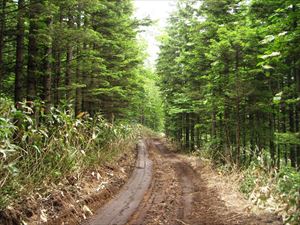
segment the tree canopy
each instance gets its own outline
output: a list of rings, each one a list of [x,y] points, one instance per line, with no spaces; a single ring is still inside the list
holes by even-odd
[[[161,79],[161,88],[165,98],[166,124],[167,133],[188,149],[200,148],[208,145],[221,159],[225,154],[238,163],[250,163],[253,156],[257,156],[267,151],[272,159],[274,165],[280,166],[281,159],[295,167],[300,167],[299,125],[300,97],[299,50],[299,3],[292,1],[274,0],[270,1],[256,0],[250,1],[206,0],[202,1],[188,0],[180,0],[176,10],[170,19],[166,34],[162,36],[161,52],[157,64],[157,71]]]
[[[76,115],[82,112],[87,112],[91,115],[101,113],[110,121],[123,120],[140,122],[142,116],[139,112],[138,107],[144,99],[144,79],[142,75],[145,71],[143,63],[145,56],[143,48],[138,39],[137,35],[142,26],[149,24],[149,20],[137,20],[133,15],[134,9],[132,0],[113,1],[103,0],[96,1],[84,0],[61,1],[51,0],[21,0],[17,1],[3,0],[1,4],[0,58],[0,86],[2,95],[12,98],[17,102],[24,101],[43,101],[46,114],[54,106],[67,105],[75,110]]]

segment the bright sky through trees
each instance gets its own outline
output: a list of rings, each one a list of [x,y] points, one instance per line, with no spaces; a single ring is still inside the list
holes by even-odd
[[[148,52],[149,56],[148,61],[151,65],[154,63],[156,58],[159,51],[159,44],[155,37],[160,35],[167,22],[167,19],[172,11],[176,5],[176,0],[135,0],[136,11],[135,16],[140,19],[142,18],[149,17],[153,20],[158,21],[154,25],[148,28],[141,36],[147,41],[148,45]]]

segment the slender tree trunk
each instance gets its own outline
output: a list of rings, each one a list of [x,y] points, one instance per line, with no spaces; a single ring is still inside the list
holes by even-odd
[[[213,108],[211,116],[211,121],[212,119],[211,126],[211,141],[214,141],[217,137],[217,126],[216,111],[215,106],[213,106]]]
[[[37,89],[38,66],[39,63],[38,58],[38,47],[37,38],[39,26],[39,21],[37,21],[39,17],[39,11],[40,5],[33,0],[30,1],[29,15],[30,23],[29,28],[29,32],[28,53],[28,62],[27,71],[28,69],[27,76],[27,100],[32,101],[36,99]]]
[[[2,81],[4,78],[4,69],[3,54],[4,44],[4,40],[5,34],[4,36],[5,30],[5,23],[6,19],[5,12],[7,1],[8,0],[1,0],[1,4],[0,25],[0,89],[1,91]]]
[[[85,86],[85,87],[81,89],[82,93],[82,111],[88,111],[88,101],[89,97],[88,92],[89,84],[88,80],[89,80],[86,74],[87,74],[86,70],[82,70],[81,73],[82,82]],[[83,50],[82,48],[83,54],[87,51],[87,46],[84,42],[83,46]],[[86,60],[84,57],[82,60],[83,65],[85,64]],[[85,23],[86,25],[86,22]]]
[[[271,166],[274,167],[275,165],[276,150],[274,142],[275,123],[275,116],[274,112],[275,112],[274,106],[272,106],[271,111],[268,116],[269,124],[269,150],[271,158],[272,164]],[[272,80],[269,80],[269,90],[274,96],[273,87],[274,86]]]
[[[196,131],[196,144],[198,149],[200,149],[201,142],[201,138],[200,127],[199,128],[200,124],[200,117],[201,116],[197,115],[197,125],[198,125],[196,129],[197,133]]]
[[[190,118],[189,120],[190,116],[189,113],[186,113],[185,128],[185,148],[188,149],[189,149],[190,145]]]
[[[47,115],[50,111],[51,105],[51,95],[52,77],[51,63],[52,55],[52,45],[53,44],[49,43],[45,50],[44,64],[44,68],[43,87],[44,91],[43,95],[43,99],[45,103],[45,112]],[[51,30],[52,22],[52,18],[49,18],[47,22],[47,23],[49,30]],[[48,38],[51,39],[51,38],[52,37]]]
[[[228,106],[228,99],[226,96],[224,99],[224,109],[223,122],[221,119],[222,126],[221,124],[222,128],[224,125],[223,131],[224,129],[225,149],[225,155],[232,157],[231,156],[231,143],[230,132],[229,128],[230,124],[229,125],[230,114]],[[226,58],[224,64],[224,70],[225,78],[226,78],[225,82],[227,82],[229,81],[230,71],[230,64],[229,59]]]
[[[66,98],[67,100],[71,100],[72,96],[71,83],[72,85],[72,70],[71,65],[73,57],[73,51],[71,46],[69,46],[67,50],[66,68],[65,80],[66,89]]]
[[[185,122],[186,118],[185,113],[181,113],[181,127],[182,139],[180,140],[180,144],[181,144],[180,146],[182,150],[185,146]]]
[[[276,113],[275,115],[275,122],[273,123],[276,123],[276,127],[275,129],[280,132],[281,132],[281,122],[280,107],[281,109],[280,105],[279,105],[276,110],[278,111],[276,112],[279,112],[276,117]],[[278,171],[280,170],[281,162],[281,145],[277,143],[276,143],[277,157],[276,162],[276,166]],[[280,89],[280,88],[281,87],[277,88]]]
[[[58,106],[60,100],[62,96],[61,97],[61,92],[59,89],[60,86],[62,81],[61,77],[62,77],[61,65],[62,65],[61,59],[62,57],[62,48],[60,45],[60,41],[57,36],[52,44],[52,52],[54,61],[53,64],[53,76],[54,74],[53,81],[53,101],[55,106]],[[62,10],[60,7],[59,14],[59,18],[60,29],[62,26],[63,18],[62,14]]]
[[[72,68],[73,52],[73,48],[71,43],[68,43],[67,46],[66,66],[65,80],[66,90],[66,98],[69,102],[73,97],[73,91],[71,86],[72,82]],[[68,22],[68,28],[71,29],[73,28],[74,24],[73,25],[73,20],[72,15],[69,15]]]
[[[24,65],[24,37],[25,33],[24,18],[25,15],[24,10],[25,0],[19,0],[18,3],[17,29],[16,46],[16,55],[15,76],[15,103],[22,101],[25,93],[23,83],[24,85],[25,80],[23,67]]]
[[[272,113],[270,113],[269,118],[269,130],[270,134],[268,135],[270,136],[269,141],[269,146],[272,163],[272,166],[275,166],[275,157],[276,151],[274,143],[274,114]]]
[[[295,132],[298,133],[300,132],[300,102],[297,102],[295,108]],[[296,88],[297,92],[296,97],[300,98],[300,71],[299,66],[295,65],[295,71],[294,75],[295,75],[294,79],[296,82]],[[300,169],[300,146],[299,143],[296,147],[297,159],[297,167],[299,171]]]
[[[289,130],[292,134],[293,133],[295,132],[294,121],[295,121],[294,118],[294,107],[291,105],[290,104],[288,112],[289,116]],[[291,144],[290,144],[290,155],[291,165],[292,167],[296,167],[296,156],[295,145]]]
[[[287,132],[287,128],[286,123],[287,120],[286,109],[285,103],[283,103],[281,107],[283,119],[282,120],[282,132],[285,133]],[[288,155],[287,153],[288,149],[286,144],[284,144],[284,153],[285,165],[287,165],[288,161]]]
[[[88,46],[87,43],[83,42],[82,53],[83,56],[81,60],[83,65],[81,73],[82,84],[83,84],[86,86],[81,89],[82,97],[82,104],[81,102],[82,107],[82,111],[88,111],[88,107],[89,91],[89,79],[87,76],[87,67],[85,67],[85,63],[87,63],[87,61],[85,57],[86,51],[88,50]],[[88,27],[89,26],[89,22],[86,16],[84,16],[83,21],[84,21],[83,24],[84,27]]]
[[[191,141],[190,145],[191,147],[189,148],[193,151],[195,148],[195,123],[194,114],[191,114],[190,125],[191,139],[190,143]]]
[[[243,154],[242,158],[243,162],[246,162],[247,158],[246,152],[247,138],[246,120],[246,112],[245,107],[243,107],[242,114],[243,115],[242,118],[242,146],[243,151],[242,155]]]
[[[300,132],[299,125],[299,117],[300,107],[298,106],[296,107],[295,118],[295,132],[298,133]],[[298,145],[300,144],[296,145],[296,154],[297,160],[296,158],[297,168],[300,169],[300,145]]]
[[[229,111],[227,107],[226,106],[226,101],[225,99],[224,118],[224,127],[225,131],[226,143],[226,151],[230,151],[231,145],[230,135],[229,124]]]
[[[179,125],[177,140],[175,140],[179,143],[181,143],[182,139],[182,117],[180,114],[178,117],[178,127]]]
[[[82,75],[80,66],[81,64],[81,59],[79,56],[81,52],[80,45],[79,43],[77,46],[76,52],[77,54],[77,58],[76,63],[77,61],[76,70],[76,82],[78,85],[82,85]],[[75,115],[78,115],[82,110],[82,89],[81,87],[77,87],[76,89],[75,108]],[[77,18],[77,29],[80,30],[81,26],[81,13],[79,13],[79,15]],[[145,122],[144,115],[142,118],[142,124],[146,123]]]
[[[289,107],[289,118],[290,132],[297,132],[297,112],[298,106],[292,103]],[[288,79],[289,79],[289,86],[292,86],[295,81],[297,86],[297,78],[298,76],[297,71],[297,67],[296,63],[298,60],[298,55],[295,55],[294,56],[295,52],[292,57],[291,69],[291,73]],[[291,165],[294,167],[300,166],[298,164],[298,155],[297,157],[298,149],[297,151],[298,146],[296,145],[291,145],[290,148],[290,153]],[[298,23],[297,19],[298,18],[294,17],[292,26],[294,31],[297,29]],[[292,7],[293,12],[296,13],[297,7],[294,3]],[[292,98],[296,98],[299,96],[294,94],[293,94]],[[298,87],[296,87],[296,90],[299,91]],[[294,79],[292,81],[291,77],[292,78]]]
[[[241,128],[240,113],[240,100],[238,97],[237,99],[236,105],[237,109],[237,118],[236,135],[236,144],[237,152],[236,161],[239,165],[240,161],[240,146],[241,146],[240,142],[241,138],[240,136],[241,132]]]
[[[255,138],[254,131],[255,133],[254,119],[254,115],[256,114],[252,113],[251,113],[249,117],[249,122],[250,128],[249,126],[250,134],[250,157],[249,161],[251,162],[253,158],[253,157],[255,154]]]
[[[60,87],[61,79],[61,49],[59,49],[56,45],[55,47],[55,51],[53,55],[54,59],[54,79],[53,83],[54,95],[54,105],[58,107],[59,101],[61,98],[59,87]]]
[[[296,92],[295,98],[300,98],[300,69],[298,55],[294,55],[293,60],[293,69],[294,81],[296,84],[296,88],[297,94]],[[299,133],[300,131],[300,120],[299,116],[300,110],[300,104],[298,101],[295,106],[295,132]],[[300,170],[300,145],[296,145],[295,148],[296,162],[298,170]],[[295,30],[299,29],[298,26],[299,20],[297,20],[297,17],[294,17],[293,22],[293,29]],[[295,4],[293,4],[292,7],[293,12],[296,13],[297,9],[299,12],[299,6],[298,6]],[[300,199],[299,202],[298,206],[300,209]],[[297,45],[297,43],[294,44]],[[298,59],[298,64],[297,62]]]
[[[236,100],[236,150],[237,148],[236,157],[236,163],[239,164],[240,164],[240,149],[241,143],[240,145],[241,135],[241,128],[240,109],[240,104],[241,100],[240,95],[240,88],[239,69],[239,47],[237,47],[236,52],[235,66],[236,82],[236,89],[237,93]]]

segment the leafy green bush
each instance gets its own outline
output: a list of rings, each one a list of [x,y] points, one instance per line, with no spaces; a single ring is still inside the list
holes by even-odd
[[[295,224],[300,221],[300,173],[293,168],[289,167],[285,167],[281,169],[281,170],[277,175],[277,191],[280,197],[280,200],[286,204],[286,211],[292,213],[290,214],[292,215],[287,217],[287,222],[294,224]]]
[[[255,187],[255,178],[252,173],[248,172],[245,172],[244,174],[244,178],[240,184],[240,191],[246,195],[248,198],[250,195],[250,194]]]
[[[249,167],[242,171],[243,179],[240,183],[240,188],[241,192],[245,193],[248,198],[254,203],[258,205],[269,209],[281,215],[285,223],[298,225],[299,219],[299,207],[300,197],[299,193],[300,189],[300,175],[298,171],[294,168],[287,166],[283,167],[278,171],[274,169],[270,171],[269,170],[267,165],[269,160],[270,160],[268,156],[260,157],[251,163]]]
[[[260,157],[251,158],[251,161],[237,167],[231,159],[233,157],[228,157],[228,159],[217,150],[211,148],[210,144],[207,144],[206,148],[198,151],[197,154],[201,157],[208,159],[214,162],[214,165],[217,165],[217,169],[228,174],[234,171],[239,173],[239,182],[240,186],[239,190],[256,205],[266,208],[281,215],[285,223],[289,224],[298,225],[300,220],[300,173],[294,168],[290,166],[281,166],[280,170],[273,167],[272,159],[268,151],[263,151]],[[225,161],[227,163],[220,163],[220,159]],[[246,153],[250,155],[250,151],[246,149]]]
[[[8,99],[0,99],[0,111],[1,111],[0,124],[0,209],[5,207],[20,196],[48,183],[54,182],[72,173],[95,167],[104,162],[112,160],[116,157],[138,138],[141,131],[141,127],[137,125],[127,125],[121,124],[113,125],[107,122],[101,115],[97,115],[92,118],[87,113],[82,113],[75,118],[72,110],[67,107],[58,109],[53,107],[48,115],[43,114],[43,104],[31,104],[29,107],[27,103],[20,104],[18,111]]]

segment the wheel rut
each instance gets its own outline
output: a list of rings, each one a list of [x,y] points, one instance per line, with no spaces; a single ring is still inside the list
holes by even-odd
[[[158,140],[150,140],[146,141],[140,141],[138,147],[138,158],[136,163],[136,167],[131,177],[121,190],[119,194],[97,212],[95,216],[85,224],[94,225],[159,225],[163,224],[168,225],[234,225],[264,225],[268,224],[273,225],[279,225],[283,224],[275,217],[269,216],[262,217],[235,212],[235,210],[227,207],[220,197],[219,191],[209,186],[206,179],[202,177],[202,172],[195,169],[182,155],[174,153],[168,150],[162,142]]]
[[[123,187],[117,196],[110,201],[103,207],[96,212],[95,216],[84,224],[91,225],[121,225],[126,223],[131,215],[136,211],[148,188],[151,182],[152,174],[152,161],[148,159],[148,154],[147,147],[144,141],[140,141],[138,144],[138,156],[136,164],[136,167],[133,172],[131,177],[128,181]]]

